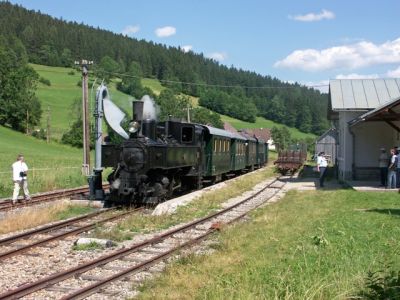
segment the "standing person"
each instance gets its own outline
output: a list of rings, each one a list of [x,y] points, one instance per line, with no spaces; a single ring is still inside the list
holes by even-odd
[[[388,156],[386,152],[386,149],[382,147],[380,150],[381,150],[381,152],[379,158],[380,177],[381,182],[381,186],[386,186],[388,174],[388,167],[387,169],[388,163]]]
[[[396,187],[399,188],[400,188],[400,163],[399,150],[398,147],[396,153],[397,159],[396,176]]]
[[[398,159],[396,153],[396,151],[393,147],[390,152],[391,154],[390,160],[388,168],[388,183],[387,188],[391,189],[393,185],[393,188],[396,188],[396,172]]]
[[[324,182],[326,174],[326,171],[328,163],[324,155],[326,154],[324,152],[320,152],[318,155],[317,160],[317,171],[320,172],[320,180],[319,178],[320,187],[324,187]]]
[[[27,174],[28,168],[25,162],[24,161],[24,156],[20,153],[17,158],[17,161],[12,164],[13,174],[14,189],[13,196],[12,200],[14,205],[17,202],[19,193],[21,187],[23,188],[24,198],[26,200],[31,200],[28,188],[27,178]]]

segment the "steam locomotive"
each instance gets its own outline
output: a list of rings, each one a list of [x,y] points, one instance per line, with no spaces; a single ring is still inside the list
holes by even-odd
[[[133,101],[134,117],[129,126],[129,137],[119,145],[107,144],[102,144],[102,167],[112,167],[113,171],[108,177],[110,188],[108,204],[153,205],[172,197],[174,192],[187,190],[200,189],[203,185],[215,183],[222,180],[265,165],[268,159],[268,147],[267,143],[256,138],[226,131],[208,126],[174,120],[159,122],[153,119],[143,119],[143,101]]]

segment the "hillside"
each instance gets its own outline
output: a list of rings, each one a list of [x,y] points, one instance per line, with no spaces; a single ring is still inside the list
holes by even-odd
[[[47,115],[47,108],[50,107],[51,113],[51,128],[52,138],[60,139],[62,135],[69,127],[72,122],[77,119],[77,116],[72,115],[72,109],[74,101],[81,101],[82,93],[82,88],[77,85],[78,82],[81,78],[81,74],[75,70],[69,68],[44,66],[42,65],[30,64],[39,74],[43,78],[50,80],[51,86],[39,83],[37,91],[37,95],[42,105],[43,112],[41,126],[46,129]],[[122,108],[129,112],[131,111],[129,99],[133,99],[130,96],[122,93],[115,88],[115,84],[113,81],[109,86],[109,88],[113,101]],[[91,91],[89,91],[90,98],[93,102],[95,95],[97,84],[91,93]],[[69,72],[74,72],[74,74],[70,76]]]
[[[31,170],[29,173],[29,184],[31,193],[50,190],[57,188],[80,186],[86,183],[85,178],[81,176],[82,151],[72,147],[55,143],[46,144],[48,143],[1,126],[0,127],[0,159],[0,198],[4,197],[11,196],[12,189],[11,165],[15,160],[17,155],[20,153],[24,154],[28,165]]]
[[[42,127],[45,128],[47,120],[47,107],[51,108],[51,130],[53,138],[60,139],[62,135],[70,126],[70,122],[76,120],[77,116],[71,115],[74,101],[80,101],[82,90],[77,84],[81,77],[79,72],[70,68],[54,67],[32,64],[30,65],[38,72],[41,77],[50,80],[52,86],[49,86],[39,83],[37,91],[37,95],[42,104],[42,108],[44,112],[42,116]],[[230,122],[236,129],[245,128],[271,128],[275,126],[279,127],[284,125],[266,119],[262,117],[257,117],[256,122],[252,123],[246,122],[226,116],[221,115],[223,121]],[[131,113],[131,103],[132,97],[117,90],[115,86],[116,80],[113,80],[109,86],[110,93],[113,101],[124,110]],[[141,80],[142,85],[151,89],[157,96],[164,88],[157,79],[146,78]],[[315,135],[304,133],[295,128],[288,127],[293,137],[298,139],[315,138]],[[198,98],[189,96],[194,106],[198,106]],[[95,92],[97,84],[93,90],[91,98],[93,102]],[[72,76],[71,71],[75,73]]]
[[[7,2],[0,2],[0,36],[6,40],[13,51],[24,54],[31,63],[55,66],[71,66],[76,59],[85,58],[93,60],[99,78],[112,77],[118,74],[142,78],[154,78],[171,86],[177,91],[192,96],[197,97],[212,92],[217,97],[206,97],[207,103],[206,107],[220,113],[251,121],[258,115],[264,116],[268,119],[300,129],[305,132],[322,133],[329,125],[326,116],[328,101],[327,95],[308,87],[285,82],[273,77],[221,64],[214,60],[205,57],[202,53],[186,52],[179,48],[133,38],[102,29],[63,20]]]
[[[221,118],[223,122],[228,122],[234,127],[237,129],[250,128],[265,128],[280,127],[285,126],[285,125],[274,122],[270,120],[268,120],[262,117],[257,117],[255,123],[252,123],[246,122],[223,115],[221,115]],[[303,140],[310,138],[315,139],[316,135],[309,133],[305,133],[300,131],[296,128],[292,127],[288,127],[290,133],[292,138]]]

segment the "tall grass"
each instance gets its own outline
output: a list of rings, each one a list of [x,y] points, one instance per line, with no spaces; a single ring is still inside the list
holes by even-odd
[[[340,191],[291,192],[281,201],[261,209],[252,215],[251,221],[226,229],[217,237],[219,244],[214,253],[208,257],[200,256],[191,256],[170,266],[161,277],[146,284],[139,299],[151,299],[161,294],[164,299],[346,299],[357,296],[365,285],[365,279],[370,272],[382,269],[382,260],[392,261],[394,270],[400,270],[400,261],[398,257],[400,249],[398,239],[400,232],[399,220],[400,212],[400,203],[396,194],[370,193],[362,193],[349,190]]]
[[[50,222],[61,220],[83,214],[93,211],[93,208],[86,206],[77,206],[65,201],[59,201],[54,204],[43,207],[34,207],[25,209],[23,212],[13,213],[8,214],[7,216],[0,220],[0,234],[26,229],[41,225],[46,224]]]

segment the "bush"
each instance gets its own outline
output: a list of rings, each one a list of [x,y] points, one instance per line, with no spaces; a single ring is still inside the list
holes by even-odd
[[[39,82],[45,85],[50,86],[51,86],[51,84],[50,80],[47,79],[43,77],[40,77],[39,80]]]
[[[46,135],[46,130],[42,128],[38,129],[37,129],[33,131],[31,135],[36,138],[44,140],[46,140],[47,136]]]
[[[400,271],[394,271],[388,264],[383,266],[383,270],[379,270],[375,272],[369,271],[367,277],[365,281],[365,290],[361,291],[358,296],[362,299],[375,299],[379,300],[394,299],[400,300]]]
[[[75,71],[73,70],[70,71],[66,74],[71,75],[75,75]]]

